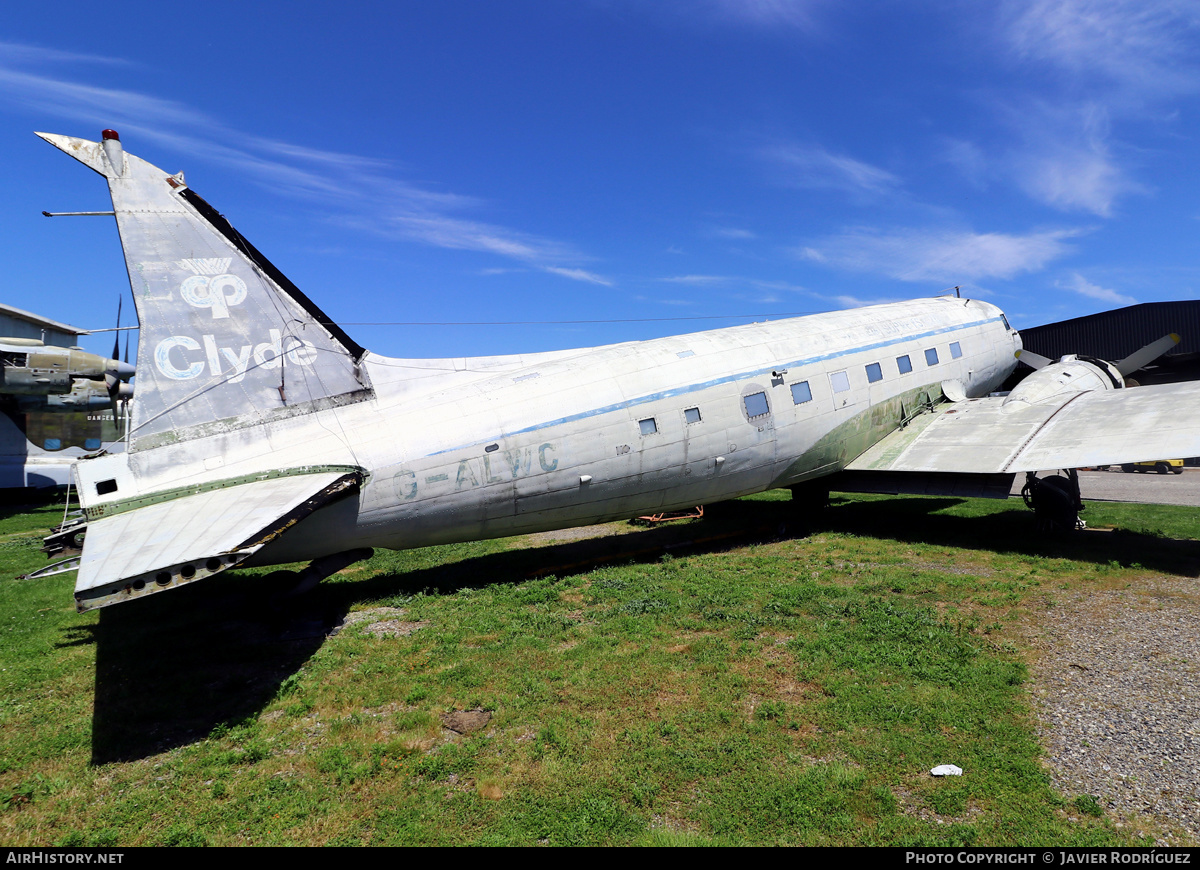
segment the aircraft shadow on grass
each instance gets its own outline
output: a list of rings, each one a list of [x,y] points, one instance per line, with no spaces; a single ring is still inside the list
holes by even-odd
[[[813,524],[798,516],[787,501],[744,501],[709,513],[704,520],[652,528],[631,533],[510,550],[403,573],[382,574],[357,582],[326,583],[303,595],[288,597],[280,584],[266,578],[229,575],[177,590],[173,596],[154,597],[103,610],[91,633],[63,643],[97,643],[92,763],[135,760],[204,739],[220,725],[233,725],[259,713],[276,697],[283,683],[313,655],[356,603],[421,592],[450,595],[465,587],[519,583],[538,575],[572,576],[605,564],[653,563],[665,553],[720,553],[758,542],[805,535],[813,530],[846,531],[857,535],[946,546],[1074,559],[1103,564],[1136,562],[1161,572],[1194,575],[1197,542],[1168,540],[1134,533],[1094,532],[1041,540],[1033,535],[1031,514],[1007,510],[983,517],[946,516],[936,512],[961,503],[958,498],[897,498],[875,501],[835,501]]]

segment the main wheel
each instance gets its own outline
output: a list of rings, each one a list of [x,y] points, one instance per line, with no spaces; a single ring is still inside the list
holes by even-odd
[[[1028,480],[1022,491],[1026,504],[1035,511],[1037,526],[1040,532],[1061,532],[1072,531],[1081,527],[1078,515],[1080,508],[1076,483],[1066,477],[1057,475],[1044,478],[1033,478]]]

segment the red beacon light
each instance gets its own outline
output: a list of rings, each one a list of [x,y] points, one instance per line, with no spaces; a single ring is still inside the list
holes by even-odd
[[[111,129],[106,129],[101,131],[102,140],[113,140],[120,141],[118,132]]]

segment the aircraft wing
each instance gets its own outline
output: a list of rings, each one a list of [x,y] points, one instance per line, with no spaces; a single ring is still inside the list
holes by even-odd
[[[89,521],[75,589],[77,608],[82,611],[124,600],[162,588],[190,583],[240,564],[311,512],[357,489],[363,475],[357,471],[340,468],[270,478],[174,497]]]
[[[976,473],[1009,473],[1074,468],[1200,455],[1200,383],[1192,382],[1111,390],[1068,393],[1037,402],[1010,401],[1001,396],[967,400],[940,406],[890,434],[846,466],[847,470]]]

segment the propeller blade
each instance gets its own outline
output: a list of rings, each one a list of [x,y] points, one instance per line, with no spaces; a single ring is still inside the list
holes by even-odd
[[[1026,349],[1022,349],[1015,354],[1018,359],[1036,370],[1041,368],[1053,362],[1051,359]]]
[[[114,336],[114,349],[111,359],[118,359],[119,349],[120,326],[121,310],[123,299],[123,294],[119,295],[117,321],[116,323],[117,329]]]
[[[1114,364],[1122,376],[1126,377],[1150,363],[1179,343],[1181,339],[1178,334],[1172,333],[1153,342]]]
[[[126,331],[126,338],[124,354],[121,360],[128,365],[129,359],[129,349],[130,335],[129,331]]]
[[[114,414],[114,420],[127,415],[127,406],[134,393],[134,389],[132,385],[124,382],[117,376],[107,372],[103,378]]]

